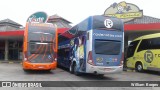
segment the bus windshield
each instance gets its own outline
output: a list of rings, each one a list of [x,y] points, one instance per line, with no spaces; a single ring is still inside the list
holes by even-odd
[[[57,66],[57,54],[58,36],[57,27],[51,23],[41,23],[27,22],[26,25],[25,32],[24,30],[23,51],[23,58],[22,65],[24,70],[48,70],[55,69]]]
[[[35,42],[31,42],[29,43],[30,49],[30,53],[33,54],[42,54],[46,53],[47,54],[51,54],[52,50],[51,52],[53,45],[52,43],[48,43],[47,41],[47,43]]]
[[[46,41],[51,42],[55,36],[53,36],[55,35],[51,33],[37,32],[32,32],[29,34],[28,41]]]
[[[100,54],[109,55],[119,55],[121,47],[121,42],[119,41],[110,41],[106,40],[106,41],[99,40],[95,40],[95,46],[94,44],[95,52],[96,54]]]

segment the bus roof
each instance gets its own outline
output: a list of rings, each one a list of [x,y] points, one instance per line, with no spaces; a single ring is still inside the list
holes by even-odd
[[[122,24],[123,22],[121,19],[111,16],[98,15],[94,15],[87,17],[87,18],[77,24],[71,28],[71,29],[75,27],[76,26],[81,25],[79,24],[84,23],[85,20],[90,24],[94,24],[93,23],[89,23],[89,19],[93,19],[91,21],[93,22],[94,17],[99,17],[97,18],[102,17],[103,17],[111,19],[114,19],[119,21],[122,22],[118,24]],[[69,31],[70,29],[64,32],[65,33]],[[61,35],[64,33],[61,34],[59,35]],[[92,28],[93,28],[93,27],[92,26]]]
[[[156,33],[154,34],[150,34],[139,37],[133,40],[134,41],[143,39],[147,39],[160,37],[160,33]]]
[[[124,31],[123,28],[123,21],[122,20],[115,17],[110,16],[98,15],[92,15],[94,16],[90,16],[85,19],[71,28],[71,29],[68,30],[63,33],[62,32],[59,36],[67,34],[68,37],[70,33],[71,34],[73,35],[76,34],[77,31],[86,31],[92,29],[101,29],[99,28],[103,29],[107,27],[105,26],[104,22],[106,19],[110,19],[113,20],[114,24],[111,29],[121,30]],[[70,37],[72,37],[71,35]]]

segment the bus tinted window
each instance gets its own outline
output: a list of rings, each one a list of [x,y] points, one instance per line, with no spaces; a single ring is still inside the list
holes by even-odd
[[[69,40],[70,39],[64,36],[61,35],[57,37],[59,38],[58,42],[61,42]]]
[[[69,48],[64,49],[66,50],[62,49],[59,49],[58,54],[58,56],[62,57],[65,58],[63,57],[68,57],[69,55]]]
[[[28,41],[42,41],[40,40],[46,41],[50,41],[48,42],[52,41],[55,36],[55,35],[51,33],[37,32],[33,32],[29,33],[28,37]]]
[[[150,45],[149,42],[151,41],[147,39],[143,39],[145,40],[142,40],[137,51],[138,53],[140,51],[149,49]]]
[[[150,43],[149,41],[150,45],[150,49],[160,49],[160,38],[154,38],[150,39]]]
[[[139,42],[139,41],[140,40],[131,42],[128,48],[127,53],[127,57],[132,57],[134,54],[136,48]]]
[[[69,30],[67,31],[72,35],[76,35],[78,31],[78,26],[75,26],[73,27]]]
[[[146,39],[142,40],[142,41],[139,47],[137,52],[144,50],[153,49],[160,49],[160,41],[159,43],[160,39],[160,38],[153,38],[151,39]]]
[[[45,43],[35,42],[31,42],[29,43],[30,49],[30,53],[33,54],[45,54],[43,53],[48,54],[50,54],[52,51],[51,52],[53,45],[52,43]]]
[[[95,48],[94,46],[95,50],[95,53],[98,54],[111,55],[118,55],[120,53],[121,43],[120,41],[107,41],[95,40],[95,46],[94,44]]]

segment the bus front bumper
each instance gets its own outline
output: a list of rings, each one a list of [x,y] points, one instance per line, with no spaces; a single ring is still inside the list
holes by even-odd
[[[34,63],[25,62],[21,63],[23,64],[23,69],[30,70],[47,70],[56,69],[57,65],[57,62],[49,63]]]
[[[88,71],[87,69],[88,73],[101,74],[110,74],[119,73],[123,71],[123,65],[119,66],[111,66],[107,67],[101,66],[96,66],[88,65],[88,69],[87,67]]]

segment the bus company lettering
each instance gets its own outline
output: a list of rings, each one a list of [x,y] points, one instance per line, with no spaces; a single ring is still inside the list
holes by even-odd
[[[31,23],[31,26],[35,26],[44,27],[54,27],[53,24],[49,24],[41,23]]]
[[[105,37],[103,36],[108,37],[122,37],[122,35],[119,35],[109,34],[97,33],[93,33],[93,36],[100,36]]]
[[[30,22],[40,22],[38,23],[43,22],[44,18],[45,17],[38,17],[38,18],[34,15],[33,15],[27,20]]]

